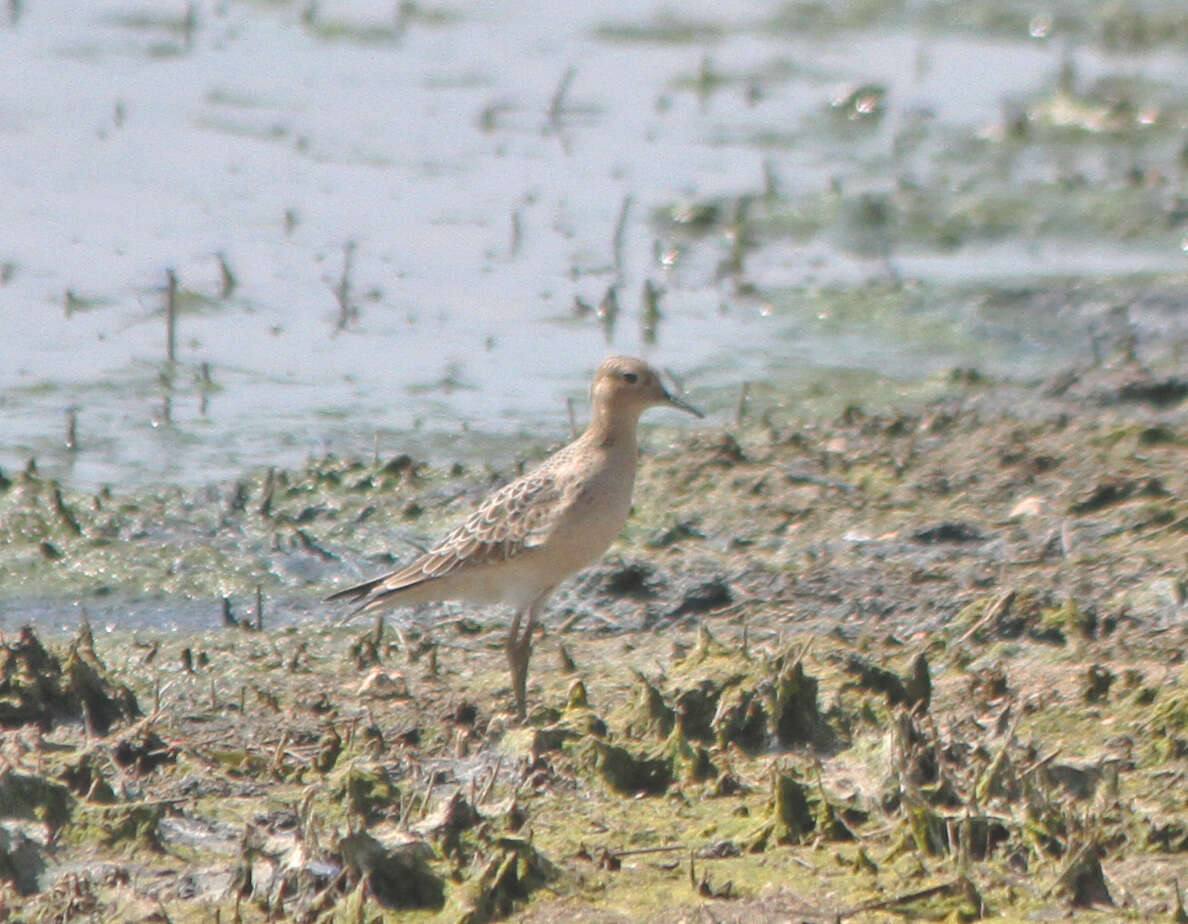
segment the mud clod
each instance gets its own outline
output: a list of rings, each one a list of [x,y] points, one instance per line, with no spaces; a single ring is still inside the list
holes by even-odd
[[[1100,860],[1101,851],[1097,844],[1087,844],[1074,851],[1060,874],[1056,887],[1056,891],[1066,896],[1072,907],[1089,908],[1097,906],[1111,906],[1115,904],[1105,880]]]
[[[39,880],[46,867],[45,846],[26,835],[23,831],[0,825],[0,880],[10,883],[18,895],[29,896],[39,891]]]
[[[664,793],[674,778],[671,755],[662,752],[651,755],[633,753],[624,747],[593,739],[585,743],[586,762],[618,793],[632,795],[637,794],[658,795]]]
[[[905,680],[892,671],[882,667],[857,654],[851,654],[845,664],[845,671],[857,678],[854,682],[855,687],[883,694],[890,705],[927,706],[931,696],[931,681],[927,659],[922,653],[913,660],[911,676]]]
[[[69,821],[74,809],[75,801],[66,786],[38,776],[18,772],[7,767],[0,774],[0,818],[22,819],[44,823],[52,833],[58,831]]]
[[[530,897],[533,891],[547,885],[557,877],[557,871],[553,864],[527,841],[513,837],[503,837],[494,842],[495,853],[482,868],[472,886],[456,899],[457,915],[450,918],[452,924],[483,924],[509,915],[518,903]]]
[[[799,660],[780,672],[770,699],[771,729],[780,745],[786,747],[802,744],[826,745],[833,737],[818,708],[818,681],[805,673],[803,665]]]
[[[363,831],[343,837],[338,844],[338,851],[351,875],[360,882],[382,907],[393,909],[441,909],[445,900],[445,888],[443,880],[432,871],[427,862],[434,854],[427,843],[416,841],[387,846],[373,836]]]
[[[98,734],[106,734],[117,721],[130,719],[140,714],[136,699],[130,689],[109,679],[105,668],[95,654],[89,629],[84,628],[69,648],[65,661],[47,651],[31,628],[23,627],[15,643],[0,643],[0,725],[11,729],[27,724],[35,724],[45,730],[62,721],[86,721]]]

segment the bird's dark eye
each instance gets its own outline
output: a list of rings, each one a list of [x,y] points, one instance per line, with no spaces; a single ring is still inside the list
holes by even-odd
[[[637,373],[629,371],[621,373],[622,380],[630,384],[634,384],[638,382],[639,377]]]

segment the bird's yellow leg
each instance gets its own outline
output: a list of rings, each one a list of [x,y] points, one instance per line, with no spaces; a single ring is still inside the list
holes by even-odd
[[[526,683],[534,631],[539,613],[543,608],[545,601],[542,597],[524,611],[517,611],[513,618],[507,641],[507,653],[517,714],[522,720],[526,715]],[[525,611],[522,630],[520,624]]]

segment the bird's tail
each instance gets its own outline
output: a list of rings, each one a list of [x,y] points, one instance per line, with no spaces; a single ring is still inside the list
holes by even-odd
[[[352,602],[361,602],[378,586],[384,582],[389,575],[384,576],[340,590],[325,598],[325,602],[333,602],[341,600],[348,600]]]

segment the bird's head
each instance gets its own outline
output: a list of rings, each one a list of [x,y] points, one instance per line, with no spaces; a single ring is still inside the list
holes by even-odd
[[[615,356],[604,360],[596,371],[591,389],[591,397],[596,412],[603,410],[613,415],[632,414],[637,417],[645,408],[665,405],[689,412],[700,418],[704,415],[695,408],[667,391],[661,381],[659,374],[644,361],[633,357]]]

